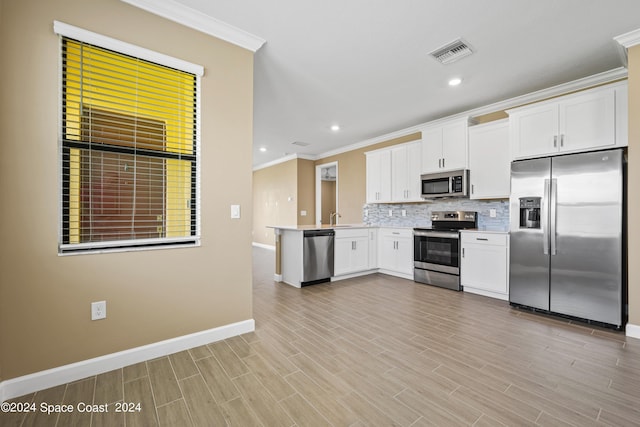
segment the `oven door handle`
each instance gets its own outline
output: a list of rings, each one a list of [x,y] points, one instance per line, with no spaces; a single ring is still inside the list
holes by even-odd
[[[459,233],[446,232],[430,231],[414,231],[414,236],[418,236],[423,237],[423,236],[428,237],[451,238],[454,239],[459,240]]]

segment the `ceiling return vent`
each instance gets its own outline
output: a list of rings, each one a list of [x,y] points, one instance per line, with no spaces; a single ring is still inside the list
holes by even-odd
[[[458,39],[434,51],[429,54],[442,64],[448,64],[456,61],[467,56],[471,55],[473,51],[469,45],[461,39]]]
[[[299,141],[292,142],[292,145],[298,145],[296,146],[306,147],[310,145],[310,143],[308,143],[300,141]]]

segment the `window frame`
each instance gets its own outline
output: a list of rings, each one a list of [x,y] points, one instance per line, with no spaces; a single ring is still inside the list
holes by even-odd
[[[70,255],[94,253],[134,251],[173,248],[195,247],[200,246],[201,214],[201,182],[200,178],[201,160],[201,107],[201,78],[204,74],[204,67],[125,42],[98,34],[54,20],[54,33],[60,36],[59,61],[59,101],[60,111],[58,117],[59,206],[58,237],[58,255]],[[65,214],[65,204],[64,155],[66,146],[63,142],[64,134],[64,97],[63,38],[67,38],[164,66],[195,75],[194,92],[195,99],[194,130],[195,168],[194,174],[195,182],[191,189],[195,206],[195,220],[191,227],[196,229],[190,236],[100,241],[83,243],[65,243],[65,235],[64,224],[68,222],[68,213]]]

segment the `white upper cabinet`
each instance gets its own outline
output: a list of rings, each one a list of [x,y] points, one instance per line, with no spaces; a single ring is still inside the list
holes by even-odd
[[[378,151],[366,153],[366,203],[382,203],[391,201],[391,150],[378,150]]]
[[[422,201],[420,190],[421,160],[421,141],[396,146],[391,149],[391,155],[392,165],[391,169],[392,195],[393,202],[403,202]]]
[[[422,201],[420,193],[421,141],[401,144],[366,153],[366,171],[367,203],[413,202]]]
[[[422,173],[431,173],[468,168],[468,160],[467,147],[468,135],[467,131],[469,122],[468,118],[464,118],[432,126],[425,127],[422,131]]]
[[[513,159],[522,159],[542,156],[610,148],[627,145],[627,83],[623,82],[600,87],[511,110],[509,110],[510,136]]]
[[[469,127],[469,158],[470,180],[470,199],[491,199],[508,198],[510,194],[510,165],[511,161],[509,151],[509,121],[506,119]]]

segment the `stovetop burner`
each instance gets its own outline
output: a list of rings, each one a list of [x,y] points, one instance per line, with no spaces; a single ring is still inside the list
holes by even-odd
[[[417,227],[413,230],[430,231],[458,231],[464,229],[470,229],[477,228],[477,212],[471,211],[434,211],[432,214],[432,227]]]

